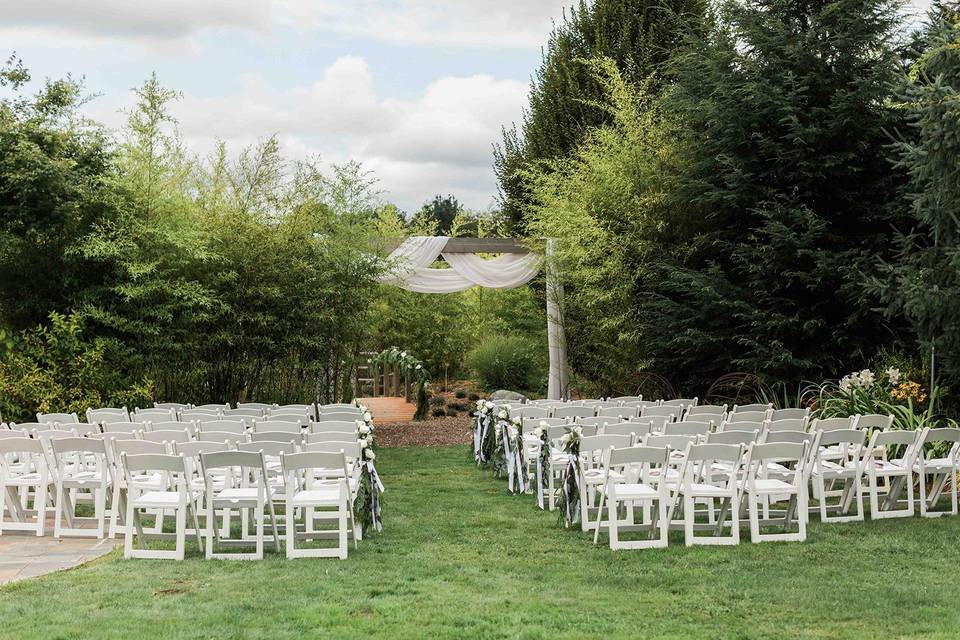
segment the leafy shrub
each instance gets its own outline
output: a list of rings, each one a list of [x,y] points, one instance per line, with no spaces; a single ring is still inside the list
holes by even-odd
[[[459,399],[465,399],[467,395],[465,391],[461,389],[455,392],[455,397]]]
[[[434,417],[441,417],[445,415],[446,415],[446,410],[438,407],[439,408],[435,408],[431,411],[431,415]]]
[[[429,403],[433,407],[443,406],[446,402],[444,397],[440,395],[437,395],[430,398]]]
[[[458,411],[452,408],[448,407],[445,413],[446,415],[451,417],[455,417],[459,415]]]
[[[470,393],[468,397],[468,401],[475,402],[480,399],[479,395],[475,393]]]
[[[0,348],[0,409],[5,419],[16,421],[31,421],[35,412],[84,412],[88,407],[144,405],[151,397],[151,383],[146,380],[136,380],[124,370],[125,354],[119,350],[117,343],[101,338],[91,339],[85,335],[83,322],[80,316],[51,313],[49,323],[10,337]]]
[[[467,407],[465,403],[459,402],[452,402],[447,405],[449,409],[452,409],[456,411],[466,411]]]
[[[517,336],[492,336],[468,354],[467,362],[476,376],[478,382],[484,389],[498,389],[525,390],[538,387],[544,374],[543,354],[532,342]]]

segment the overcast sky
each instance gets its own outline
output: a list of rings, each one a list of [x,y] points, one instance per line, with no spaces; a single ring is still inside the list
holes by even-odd
[[[499,138],[500,126],[519,120],[530,81],[552,23],[572,0],[0,0],[0,56],[16,51],[36,78],[84,75],[88,91],[104,94],[86,108],[92,116],[111,126],[119,126],[132,89],[155,70],[164,85],[184,92],[174,110],[182,135],[194,151],[205,153],[219,137],[235,151],[265,136],[277,133],[289,158],[315,154],[330,162],[360,160],[376,174],[386,199],[411,212],[437,193],[454,195],[472,209],[488,209],[496,194],[491,147]]]

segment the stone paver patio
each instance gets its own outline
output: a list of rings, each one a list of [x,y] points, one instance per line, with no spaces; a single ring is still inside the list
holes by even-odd
[[[122,538],[113,540],[99,540],[92,538],[65,537],[60,540],[52,538],[52,525],[49,534],[39,538],[30,532],[16,532],[6,531],[0,538],[0,584],[8,583],[78,566],[106,554],[117,545],[122,544]]]

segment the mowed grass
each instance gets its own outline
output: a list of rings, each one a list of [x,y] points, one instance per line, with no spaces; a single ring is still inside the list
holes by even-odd
[[[0,638],[392,638],[684,638],[960,638],[960,518],[894,520],[825,525],[813,520],[807,543],[771,543],[686,549],[675,534],[667,550],[613,552],[578,531],[562,529],[553,513],[538,511],[531,496],[509,496],[504,483],[472,465],[462,447],[382,450],[377,463],[387,486],[384,533],[367,538],[348,560],[288,560],[272,553],[262,562],[205,561],[194,547],[186,562],[123,560],[121,549],[84,567],[0,588]]]

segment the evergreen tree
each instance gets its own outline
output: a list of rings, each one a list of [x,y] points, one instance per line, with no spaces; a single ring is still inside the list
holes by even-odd
[[[632,83],[643,82],[669,58],[704,13],[704,0],[595,0],[591,3],[580,0],[579,5],[565,12],[561,22],[551,33],[541,64],[531,84],[529,104],[519,132],[514,128],[503,130],[503,142],[495,150],[495,168],[499,183],[501,206],[505,215],[520,229],[524,228],[523,218],[528,201],[528,193],[518,173],[524,168],[539,162],[569,155],[591,128],[612,122],[611,114],[603,105],[604,89],[584,60],[604,57],[613,60],[625,81]]]
[[[676,83],[665,100],[665,110],[684,122],[689,167],[679,183],[678,200],[691,204],[689,216],[674,218],[660,242],[665,259],[646,288],[651,292],[648,333],[655,368],[685,381],[705,382],[732,370],[763,374],[770,379],[795,380],[804,376],[838,376],[889,339],[889,332],[875,315],[858,303],[857,266],[889,251],[900,174],[888,165],[885,153],[897,116],[888,99],[900,66],[893,38],[898,26],[897,6],[893,0],[729,0],[720,6],[709,33],[675,60]]]
[[[906,318],[926,353],[932,348],[949,385],[960,381],[960,4],[936,3],[929,14],[927,23],[917,39],[921,49],[900,94],[911,130],[906,138],[895,145],[899,163],[909,174],[905,205],[913,215],[900,238],[900,249],[895,260],[882,263],[867,279],[867,290],[882,300],[889,316]]]
[[[438,194],[434,196],[433,200],[424,204],[414,217],[412,224],[419,227],[431,223],[435,223],[438,235],[449,235],[455,218],[463,209],[457,198],[451,195],[444,197]]]

